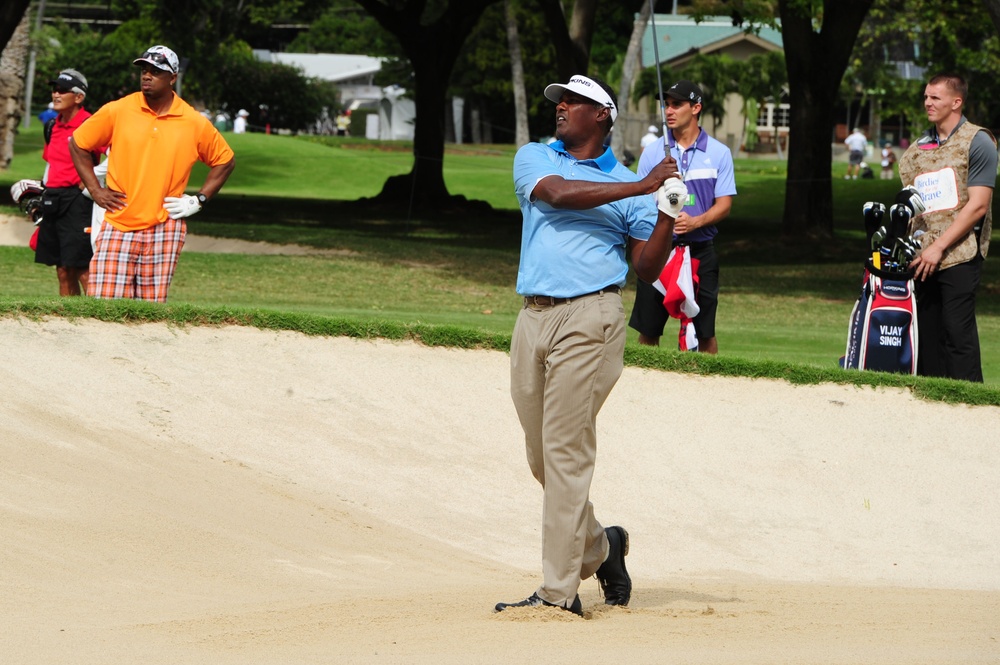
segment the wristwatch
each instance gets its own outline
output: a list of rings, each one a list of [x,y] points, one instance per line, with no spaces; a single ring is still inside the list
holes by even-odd
[[[208,197],[200,192],[196,194],[196,197],[202,207],[205,207],[208,201]]]

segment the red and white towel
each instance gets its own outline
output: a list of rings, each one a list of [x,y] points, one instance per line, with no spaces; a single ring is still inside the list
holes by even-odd
[[[689,246],[678,246],[672,250],[658,280],[653,283],[654,288],[664,295],[663,305],[671,317],[680,319],[679,346],[681,350],[697,351],[698,343],[692,319],[701,311],[696,301],[698,286],[698,278],[697,274],[698,260],[691,258]]]

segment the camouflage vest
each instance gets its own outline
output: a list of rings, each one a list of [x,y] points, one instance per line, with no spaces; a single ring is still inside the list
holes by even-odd
[[[913,143],[899,160],[899,171],[903,186],[915,185],[925,200],[928,211],[911,221],[909,232],[924,231],[925,235],[921,239],[922,246],[927,247],[939,237],[951,224],[957,211],[968,203],[969,154],[972,140],[978,131],[986,131],[995,144],[996,140],[989,131],[967,121],[942,145],[936,149],[922,150],[917,142]],[[972,260],[979,251],[985,259],[988,252],[992,222],[992,210],[990,206],[985,216],[976,226],[981,226],[981,239],[978,243],[975,230],[971,230],[965,238],[944,251],[940,268],[943,269]]]

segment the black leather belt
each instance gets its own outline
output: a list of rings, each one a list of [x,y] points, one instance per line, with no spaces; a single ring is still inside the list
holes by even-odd
[[[673,247],[684,246],[690,247],[693,251],[700,250],[713,245],[715,241],[711,240],[693,242],[689,242],[681,240],[673,243]]]
[[[621,288],[616,285],[612,285],[594,292],[572,297],[556,297],[539,295],[525,296],[524,301],[525,306],[531,305],[538,306],[553,306],[570,302],[578,299],[605,293],[610,293],[621,294]]]

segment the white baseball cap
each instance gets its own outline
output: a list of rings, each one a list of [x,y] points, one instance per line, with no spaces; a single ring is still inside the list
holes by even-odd
[[[175,52],[166,46],[160,45],[155,45],[146,50],[141,56],[133,61],[133,64],[147,63],[162,70],[175,74],[179,72],[179,61]]]
[[[612,124],[617,118],[618,112],[617,107],[612,98],[600,84],[592,79],[581,75],[573,75],[567,84],[554,83],[547,86],[544,91],[544,97],[555,103],[559,103],[564,92],[569,91],[591,100],[610,109]]]
[[[650,133],[654,133],[654,134],[658,133],[658,129],[655,125],[650,125],[647,130]]]

